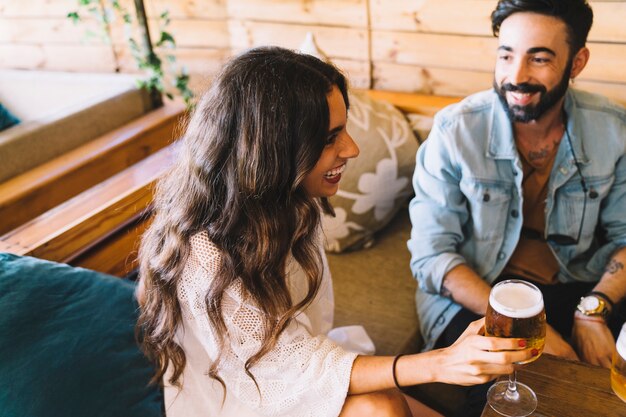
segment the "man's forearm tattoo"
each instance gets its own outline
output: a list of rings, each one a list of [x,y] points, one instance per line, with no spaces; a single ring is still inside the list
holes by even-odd
[[[615,259],[611,259],[607,265],[605,269],[605,271],[611,274],[615,274],[623,270],[624,269],[624,265],[620,262]]]

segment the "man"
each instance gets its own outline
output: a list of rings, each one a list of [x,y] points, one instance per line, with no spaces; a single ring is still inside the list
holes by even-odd
[[[585,0],[500,0],[492,15],[492,30],[499,40],[493,90],[481,92],[439,112],[429,138],[418,152],[414,179],[415,197],[409,206],[413,229],[408,245],[412,255],[411,269],[418,282],[417,305],[427,349],[450,345],[469,322],[485,314],[491,286],[499,280],[514,277],[532,281],[543,291],[548,323],[545,352],[608,367],[615,347],[614,335],[624,319],[617,311],[626,295],[626,179],[626,111],[602,97],[568,88],[570,82],[582,72],[591,54],[585,46],[594,15]]]

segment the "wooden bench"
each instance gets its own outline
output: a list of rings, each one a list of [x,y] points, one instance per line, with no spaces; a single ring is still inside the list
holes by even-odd
[[[97,184],[157,151],[170,143],[175,135],[174,130],[184,110],[182,103],[172,102],[152,111],[90,142],[0,184],[0,236]]]
[[[123,277],[137,267],[136,254],[140,236],[149,223],[152,189],[157,178],[169,168],[173,156],[175,144],[167,146],[147,158],[140,157],[168,143],[174,130],[173,124],[182,114],[182,109],[174,107],[165,107],[162,112],[165,117],[159,121],[147,123],[134,140],[119,140],[123,145],[110,147],[117,150],[110,153],[100,152],[93,162],[76,163],[64,165],[61,161],[55,161],[60,172],[49,184],[42,179],[27,183],[27,175],[20,179],[24,187],[29,187],[32,197],[15,199],[10,208],[13,212],[22,208],[29,213],[21,218],[37,215],[16,226],[14,221],[9,231],[0,231],[0,251],[6,251],[21,255],[27,255],[89,268]],[[388,101],[406,112],[432,115],[444,106],[459,101],[457,98],[369,90],[371,97]],[[71,192],[58,194],[54,200],[48,202],[42,194],[53,191],[71,180],[76,182]],[[93,177],[90,184],[80,179],[87,175],[95,175],[94,170],[117,170],[107,167],[109,163],[117,167],[126,167],[110,178],[105,174]],[[15,181],[10,186],[18,192],[20,188]],[[36,200],[39,205],[34,208],[26,207]]]

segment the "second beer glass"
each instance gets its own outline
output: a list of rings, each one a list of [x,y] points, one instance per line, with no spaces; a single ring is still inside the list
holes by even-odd
[[[616,352],[614,353],[611,370],[611,386],[616,395],[622,400],[626,402],[626,324],[624,324],[618,337],[616,344]]]
[[[522,363],[527,363],[538,358],[544,347],[546,331],[546,318],[542,294],[536,286],[528,282],[520,280],[506,280],[495,285],[491,291],[485,321],[485,334],[489,336],[512,338],[522,338],[527,340],[527,347],[536,349],[538,355]],[[530,387],[516,381],[515,370],[509,377],[509,381],[496,382],[488,391],[487,398],[489,405],[500,414],[511,417],[524,417],[529,415],[536,409],[537,403],[536,395]]]

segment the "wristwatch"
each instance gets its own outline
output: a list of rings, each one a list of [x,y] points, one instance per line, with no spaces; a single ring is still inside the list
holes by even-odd
[[[589,294],[581,298],[577,308],[577,310],[586,316],[599,316],[606,320],[610,314],[610,310],[604,297],[593,294]]]

